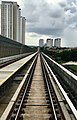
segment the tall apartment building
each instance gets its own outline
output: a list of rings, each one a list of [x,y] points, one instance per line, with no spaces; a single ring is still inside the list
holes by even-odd
[[[19,5],[18,6],[17,2],[13,2],[13,39],[19,42],[20,40],[19,41],[19,36],[20,32],[19,34],[20,26],[19,27],[20,20],[20,15],[21,17]]]
[[[26,44],[25,43],[25,21],[26,21],[25,17],[22,17],[21,15],[20,22],[20,32],[21,30],[20,35],[20,43]]]
[[[61,47],[61,38],[56,38],[54,41],[54,47]]]
[[[1,18],[0,16],[1,20],[1,35],[2,35],[9,38],[14,40],[18,42],[19,42],[23,43],[21,42],[25,41],[25,36],[23,33],[24,36],[22,37],[24,40],[20,40],[20,33],[22,32],[20,28],[21,20],[21,9],[20,9],[18,4],[17,3],[17,2],[6,1],[2,1],[1,6]],[[23,21],[24,27],[25,25]],[[23,27],[22,31],[24,29]]]
[[[21,16],[21,9],[19,9],[18,12],[18,21],[17,19],[18,23],[17,32],[18,30],[17,34],[18,32],[18,36],[17,40],[21,43],[23,42],[20,42],[20,35],[21,31],[20,28]],[[25,38],[24,37],[24,39],[25,39]]]
[[[40,39],[39,42],[39,46],[42,47],[44,46],[44,39]]]
[[[49,48],[53,47],[53,39],[49,38],[46,40],[47,47],[49,47]]]
[[[1,8],[1,35],[4,35],[2,36],[7,37],[13,39],[13,2],[10,2],[2,1]]]
[[[0,20],[0,35],[1,33],[1,18]],[[0,5],[0,19],[1,17],[1,3]]]

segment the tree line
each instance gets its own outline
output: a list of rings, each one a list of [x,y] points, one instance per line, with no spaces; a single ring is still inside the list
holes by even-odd
[[[55,50],[51,51],[50,51],[46,49],[41,48],[43,49],[40,49],[46,54],[53,58],[54,60],[59,61],[67,61],[65,62],[72,61],[77,61],[77,49],[65,50],[61,52],[59,50],[57,51],[53,51]]]

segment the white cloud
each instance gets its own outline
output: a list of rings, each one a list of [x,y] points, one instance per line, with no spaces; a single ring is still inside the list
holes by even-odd
[[[65,46],[72,46],[77,45],[77,14],[77,0],[38,0],[40,1],[34,0],[16,0],[20,6],[22,10],[22,15],[26,17],[27,21],[26,28],[27,33],[26,38],[26,43],[28,44],[32,44],[30,43],[37,45],[38,43],[38,41],[41,37],[45,39],[48,37],[56,37],[61,36],[63,40],[62,45]]]
[[[35,1],[29,0],[29,3],[28,0],[25,1],[24,2],[25,7],[24,10],[28,12],[26,13],[27,12],[23,13],[25,12],[22,13],[26,16],[28,22],[27,27],[27,32],[33,32],[37,33],[37,38],[37,39],[41,39],[40,38],[38,35],[39,34],[45,38],[49,36],[54,37],[56,37],[61,36],[63,40],[62,45],[63,46],[72,46],[77,45],[76,43],[77,35],[76,36],[77,32],[77,6],[76,8],[77,4],[77,1],[75,0],[70,0],[70,3],[69,0],[43,0],[45,1],[40,0],[40,2],[35,3]],[[33,39],[35,37],[31,37],[31,36],[29,37]],[[71,32],[71,36],[70,38],[70,34]],[[35,40],[34,40],[35,42],[37,41]],[[46,37],[43,36],[45,35]]]
[[[66,46],[77,47],[77,30],[68,28],[67,27],[64,31],[64,41],[63,46]],[[75,42],[74,43],[74,41],[75,41]]]
[[[39,39],[44,39],[44,43],[46,43],[46,40],[47,38],[53,38],[53,36],[50,35],[41,35],[41,34],[38,34],[33,32],[27,32],[25,33],[25,38],[26,38],[26,45],[37,45],[38,46],[39,45]],[[38,39],[38,38],[40,38]]]

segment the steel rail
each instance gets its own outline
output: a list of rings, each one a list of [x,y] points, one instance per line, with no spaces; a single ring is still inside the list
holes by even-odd
[[[58,86],[64,97],[67,103],[72,111],[72,112],[76,119],[77,119],[77,111],[74,106],[70,99],[69,98],[67,94],[59,82],[57,78],[54,74],[53,72],[46,61],[45,59],[45,63],[50,72]],[[43,53],[41,54],[43,55],[48,58],[50,58],[48,56]]]
[[[31,75],[29,74],[32,69],[32,67],[33,63],[36,57],[38,52],[37,51],[35,55],[34,53],[34,58],[32,57],[33,58],[32,61],[33,61],[27,71],[26,72],[24,71],[25,72],[24,75],[24,76],[16,91],[13,96],[9,102],[8,106],[6,108],[0,118],[0,120],[8,120],[10,118],[13,111],[13,109],[15,105],[15,104],[17,101],[21,91],[23,88],[25,84],[26,86],[29,76]],[[25,63],[28,63],[28,61],[32,60],[30,59]],[[24,65],[25,65],[25,64],[24,63]],[[21,68],[20,67],[20,69],[21,69]],[[18,70],[19,70],[19,69],[18,68]],[[17,71],[16,70],[16,72],[17,72]],[[22,75],[22,74],[21,73],[21,75]],[[33,59],[34,59],[34,60],[33,60]]]
[[[27,89],[29,85],[31,78],[33,74],[36,62],[37,56],[36,56],[29,69],[28,75],[29,79],[28,77],[28,83],[27,84],[24,92],[19,106],[17,113],[15,117],[15,120],[17,120],[19,116],[20,111],[24,100],[26,92],[27,92]]]
[[[42,58],[43,65],[42,65],[44,73],[47,86],[48,90],[51,103],[54,115],[55,120],[58,120],[57,117],[54,105],[51,94],[48,82],[45,71],[46,68],[47,74],[48,74],[47,68],[45,62],[45,60],[43,56],[41,56]],[[44,68],[45,65],[45,70]]]

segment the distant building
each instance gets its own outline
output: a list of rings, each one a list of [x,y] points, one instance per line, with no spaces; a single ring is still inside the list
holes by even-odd
[[[39,42],[39,46],[42,47],[44,46],[44,39],[40,39]]]
[[[47,47],[51,48],[52,46],[53,48],[53,39],[50,38],[46,40]]]
[[[61,38],[56,38],[54,41],[54,47],[61,47]]]
[[[22,32],[20,28],[21,21],[21,9],[20,9],[18,4],[17,3],[17,2],[6,1],[2,1],[1,5],[0,14],[0,26],[1,30],[0,31],[2,36],[9,38],[18,42],[25,43],[24,40],[25,42],[25,36],[24,31],[25,25],[24,21],[22,24],[22,26],[24,26],[22,30],[23,30],[22,39],[21,41],[20,37],[20,33]],[[22,20],[22,22],[23,21],[25,20]]]
[[[25,43],[25,21],[26,21],[25,17],[22,17],[21,15],[20,24],[20,32],[21,30],[20,37],[20,43],[26,44]]]

